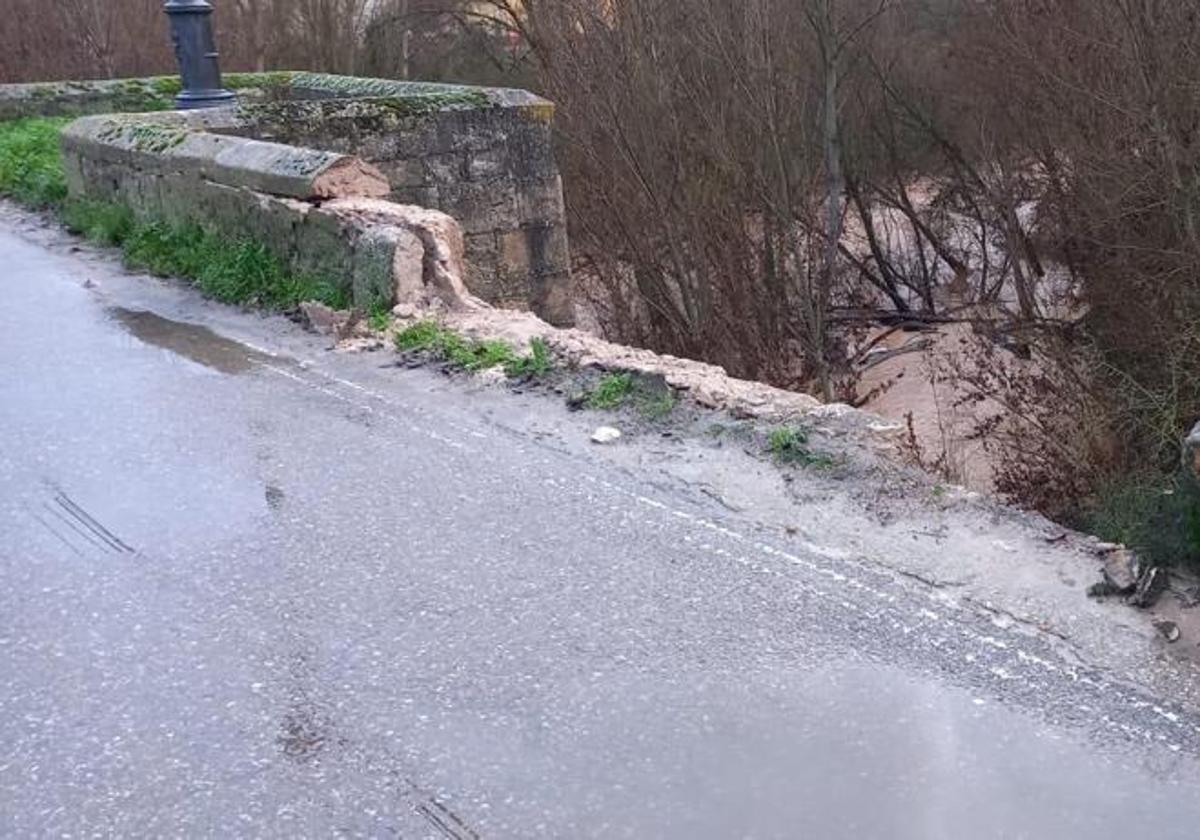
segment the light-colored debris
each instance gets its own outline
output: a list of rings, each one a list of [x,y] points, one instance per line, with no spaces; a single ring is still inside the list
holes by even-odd
[[[455,219],[437,210],[368,198],[347,198],[326,203],[322,209],[344,220],[352,219],[359,225],[375,227],[389,232],[396,243],[393,260],[394,293],[396,305],[410,305],[418,310],[442,306],[453,311],[474,311],[488,308],[486,304],[469,293],[465,284],[465,241],[462,229]]]
[[[1138,584],[1138,561],[1136,555],[1131,551],[1123,546],[1118,546],[1105,551],[1102,556],[1103,561],[1102,574],[1103,579],[1112,587],[1112,594],[1126,595],[1132,593]]]
[[[591,437],[592,442],[598,444],[607,444],[612,443],[621,438],[622,434],[618,429],[606,426],[604,427],[598,427]]]
[[[726,411],[736,416],[774,423],[801,421],[821,425],[821,431],[838,436],[850,434],[877,449],[898,453],[902,445],[903,427],[882,421],[879,417],[842,404],[824,405],[808,394],[784,390],[761,383],[733,378],[722,367],[608,342],[582,330],[555,328],[531,313],[496,309],[469,296],[438,319],[451,329],[477,339],[501,339],[516,347],[526,347],[535,338],[543,340],[556,357],[570,366],[592,367],[610,371],[626,371],[661,379],[669,388],[685,394],[702,407]]]
[[[503,367],[499,366],[495,366],[487,369],[480,370],[475,373],[475,379],[482,384],[490,386],[503,385],[507,380],[507,375]]]
[[[312,197],[323,199],[357,196],[380,198],[387,196],[391,190],[388,180],[377,168],[357,158],[340,157],[313,178],[311,186]]]

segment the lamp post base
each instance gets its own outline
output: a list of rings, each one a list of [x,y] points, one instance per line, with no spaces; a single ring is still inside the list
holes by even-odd
[[[224,89],[214,89],[216,90],[184,91],[175,97],[175,105],[178,110],[190,110],[230,105],[236,103],[236,95],[231,91]]]
[[[212,22],[213,6],[206,0],[167,0],[163,8],[170,20],[172,40],[180,68],[183,90],[176,98],[176,106],[182,110],[205,108],[229,104],[234,101],[234,94],[222,87],[219,65],[219,55],[215,47]]]

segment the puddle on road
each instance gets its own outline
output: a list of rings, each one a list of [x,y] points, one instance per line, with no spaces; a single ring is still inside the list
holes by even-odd
[[[107,310],[109,315],[131,335],[143,343],[162,348],[208,368],[227,374],[241,374],[253,369],[257,361],[269,358],[238,342],[221,336],[206,327],[171,320],[148,311],[137,311],[116,307]]]

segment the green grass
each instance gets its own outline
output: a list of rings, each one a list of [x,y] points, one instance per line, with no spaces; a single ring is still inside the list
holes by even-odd
[[[506,374],[512,378],[540,378],[549,374],[553,369],[553,363],[548,346],[544,339],[534,337],[530,343],[530,354],[516,359],[506,366]]]
[[[629,372],[606,373],[588,393],[584,403],[588,408],[596,410],[613,410],[629,405],[634,407],[648,420],[661,420],[670,415],[677,405],[676,394],[664,383],[656,386],[653,381]]]
[[[425,351],[460,369],[473,372],[503,367],[508,377],[543,376],[553,368],[548,347],[542,339],[532,339],[531,354],[522,357],[506,342],[499,340],[479,340],[469,339],[431,320],[425,320],[416,323],[397,333],[395,339],[396,348],[402,351]]]
[[[0,194],[35,210],[59,207],[67,197],[67,186],[58,145],[58,133],[70,118],[27,118],[0,123]]]
[[[367,312],[368,318],[368,325],[373,331],[380,332],[386,331],[390,323],[390,311],[386,304],[381,302],[376,301],[370,305]]]
[[[444,329],[434,321],[425,320],[412,325],[397,333],[395,340],[397,349],[404,351],[423,350],[430,350],[434,349]]]
[[[325,279],[290,272],[264,245],[248,240],[228,240],[198,227],[137,222],[128,209],[116,204],[86,201],[69,201],[58,141],[59,131],[71,118],[32,118],[0,122],[0,194],[33,209],[56,209],[69,229],[101,245],[121,247],[128,265],[163,276],[175,275],[190,279],[205,293],[221,302],[259,305],[275,308],[292,308],[301,301],[317,300],[339,309],[349,305],[348,293]]]
[[[107,246],[119,246],[130,236],[135,226],[134,216],[125,206],[103,203],[79,201],[67,201],[61,206],[60,213],[63,221],[71,231],[81,235],[94,242]]]
[[[71,201],[63,205],[62,216],[69,229],[101,244],[121,247],[127,266],[162,276],[179,276],[192,280],[206,295],[225,303],[250,304],[279,309],[291,309],[303,301],[316,300],[340,310],[350,305],[347,292],[322,278],[290,272],[264,245],[248,240],[230,240],[213,234],[199,227],[137,222],[128,210],[118,205],[96,202]]]
[[[783,464],[790,464],[820,468],[832,467],[835,463],[834,459],[826,454],[814,452],[809,445],[809,436],[807,430],[794,426],[782,426],[772,430],[768,437],[768,450],[776,462]]]
[[[426,351],[458,368],[469,371],[477,371],[514,364],[519,360],[514,350],[505,342],[494,340],[479,341],[466,338],[459,334],[432,321],[419,322],[399,332],[395,338],[397,349],[404,351]]]
[[[677,400],[673,392],[669,390],[664,390],[656,395],[648,393],[644,393],[639,401],[639,409],[644,416],[651,420],[658,420],[666,418],[673,412],[677,404]]]
[[[611,410],[622,406],[633,396],[635,389],[635,381],[632,373],[608,373],[603,376],[588,395],[586,402],[588,408],[599,410]]]

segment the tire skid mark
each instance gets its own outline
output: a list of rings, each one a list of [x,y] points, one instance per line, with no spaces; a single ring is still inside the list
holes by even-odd
[[[53,496],[49,501],[43,501],[38,510],[26,505],[28,514],[80,558],[91,552],[122,555],[134,555],[139,552],[111,531],[62,490],[52,486]]]
[[[416,812],[449,840],[480,840],[480,835],[468,826],[463,819],[434,796],[428,796],[415,805]]]
[[[71,551],[80,558],[84,557],[84,553],[69,539],[61,533],[59,529],[45,519],[42,515],[26,506],[28,514],[46,529],[46,530],[60,541]]]

